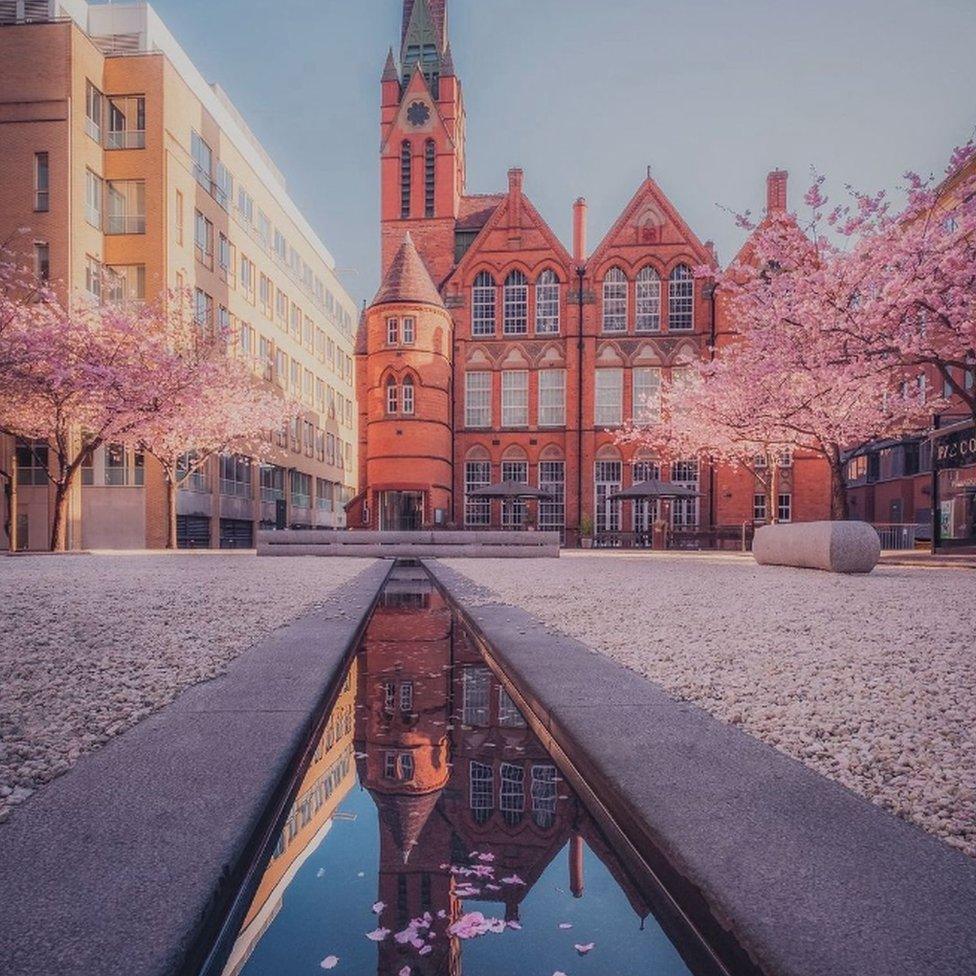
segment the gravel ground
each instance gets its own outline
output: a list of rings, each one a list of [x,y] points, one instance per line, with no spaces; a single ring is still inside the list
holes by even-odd
[[[976,857],[976,573],[969,570],[880,567],[867,577],[845,577],[811,571],[759,566],[740,557],[592,554],[567,556],[557,561],[444,560],[509,604],[520,605],[554,628],[577,638],[664,686],[674,697],[697,704]]]
[[[367,559],[269,559],[209,553],[0,558],[0,823],[41,785],[70,768],[78,758],[172,701],[186,687],[222,674],[232,660],[266,634],[328,601],[329,593],[373,563]]]

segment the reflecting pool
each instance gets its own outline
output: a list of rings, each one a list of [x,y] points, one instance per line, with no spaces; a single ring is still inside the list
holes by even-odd
[[[224,976],[289,976],[323,971],[384,976],[579,976],[687,976],[691,971],[651,913],[645,880],[632,875],[486,663],[474,640],[420,567],[396,566],[345,679],[223,971]]]

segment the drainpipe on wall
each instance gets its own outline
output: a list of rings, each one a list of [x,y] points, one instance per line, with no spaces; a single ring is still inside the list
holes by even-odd
[[[457,505],[458,497],[456,490],[456,428],[457,430],[455,369],[458,361],[459,343],[455,337],[452,342],[452,360],[450,364],[449,379],[450,385],[449,398],[451,442],[451,456],[450,460],[451,474],[450,523],[457,527],[463,528],[463,511],[460,521],[458,517]],[[454,327],[452,319],[452,333]]]
[[[585,273],[585,266],[579,264],[576,269],[579,289],[578,294],[578,401],[577,409],[578,435],[578,534],[577,548],[582,548],[583,486],[583,401],[584,383],[583,379],[584,365],[583,358],[584,344],[583,340],[584,320],[584,300],[583,293]]]
[[[709,353],[710,361],[714,361],[715,355],[715,345],[717,340],[716,303],[716,287],[714,281],[708,288],[707,292],[710,302],[710,334]],[[717,482],[715,468],[712,458],[709,458],[709,523],[712,529],[716,529],[716,494]]]
[[[577,297],[578,303],[578,390],[577,416],[578,438],[578,482],[577,486],[578,508],[578,526],[580,530],[583,516],[583,485],[584,481],[583,466],[583,419],[584,367],[584,282],[586,271],[587,229],[588,207],[585,198],[580,197],[574,202],[573,213],[573,259],[575,263],[579,289]],[[582,532],[578,531],[577,547],[582,547]]]

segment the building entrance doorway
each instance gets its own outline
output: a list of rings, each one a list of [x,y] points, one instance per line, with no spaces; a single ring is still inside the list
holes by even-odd
[[[381,494],[380,517],[380,530],[385,531],[415,531],[422,528],[424,521],[424,496],[422,492],[402,491],[386,491]]]

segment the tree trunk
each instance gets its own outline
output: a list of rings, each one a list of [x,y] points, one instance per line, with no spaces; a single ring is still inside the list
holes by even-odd
[[[166,549],[175,551],[178,547],[177,524],[177,507],[176,503],[177,495],[175,479],[167,470],[165,479],[166,489],[167,517],[167,540]]]
[[[50,542],[50,548],[52,552],[65,552],[67,547],[67,504],[71,482],[71,478],[67,481],[60,481],[56,483]]]
[[[4,475],[4,491],[6,503],[5,520],[5,530],[8,541],[8,552],[13,553],[18,551],[17,528],[17,496],[16,473],[16,459],[14,459],[10,475]]]
[[[844,476],[844,469],[840,450],[836,447],[827,453],[827,459],[830,469],[830,494],[831,520],[844,521],[849,520],[849,509],[847,488]]]

